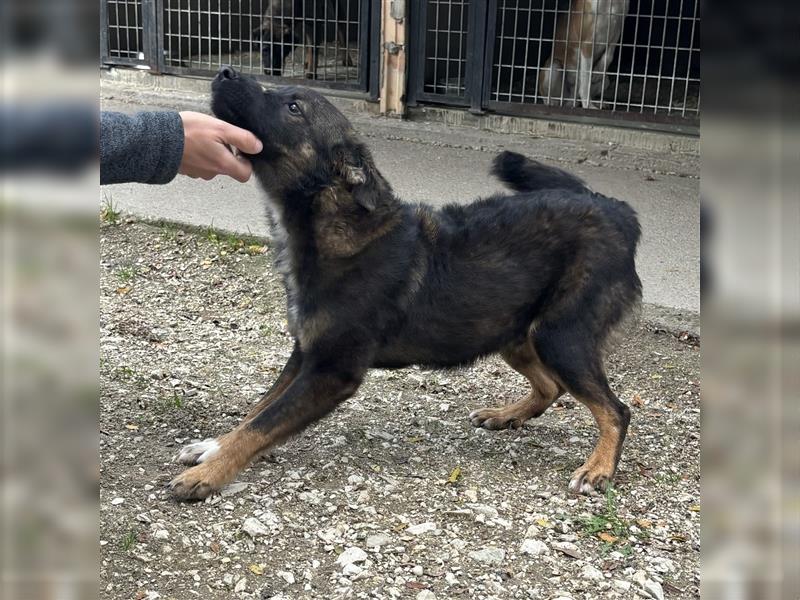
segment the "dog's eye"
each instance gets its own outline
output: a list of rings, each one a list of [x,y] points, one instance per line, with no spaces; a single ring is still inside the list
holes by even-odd
[[[288,110],[293,114],[299,115],[301,111],[297,103],[293,102],[288,104]]]

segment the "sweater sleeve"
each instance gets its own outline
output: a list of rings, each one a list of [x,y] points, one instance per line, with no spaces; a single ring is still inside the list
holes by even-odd
[[[178,112],[144,112],[133,115],[104,111],[101,115],[100,148],[101,184],[132,182],[158,184],[168,183],[176,176],[182,158],[184,143],[183,123]]]

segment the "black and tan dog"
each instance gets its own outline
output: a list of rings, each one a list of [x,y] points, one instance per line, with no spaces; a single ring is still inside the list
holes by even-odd
[[[297,87],[265,91],[255,82],[225,67],[213,83],[213,111],[217,116],[254,132],[264,143],[263,153],[251,157],[257,177],[266,192],[277,269],[282,273],[287,293],[289,328],[296,341],[291,357],[275,383],[238,427],[223,436],[184,447],[178,460],[195,465],[170,482],[177,499],[202,499],[230,481],[260,453],[329,413],[357,390],[369,368],[397,368],[414,364],[438,368],[458,366],[497,352],[530,382],[531,393],[511,405],[475,410],[470,416],[473,425],[490,429],[517,427],[542,413],[566,391],[590,409],[601,432],[595,450],[571,478],[568,489],[582,494],[607,486],[615,472],[631,414],[610,389],[604,370],[602,348],[612,330],[640,299],[640,282],[633,262],[640,231],[635,212],[625,203],[591,192],[574,176],[505,151],[496,158],[493,173],[516,192],[440,209],[404,203],[394,195],[345,117],[318,93]]]

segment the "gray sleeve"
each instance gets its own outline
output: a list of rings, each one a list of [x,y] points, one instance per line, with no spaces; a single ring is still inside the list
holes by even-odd
[[[182,158],[184,143],[184,137],[182,120],[177,112],[145,112],[132,115],[105,111],[101,113],[100,150],[101,184],[108,184],[130,182],[161,184],[169,182],[176,176]]]

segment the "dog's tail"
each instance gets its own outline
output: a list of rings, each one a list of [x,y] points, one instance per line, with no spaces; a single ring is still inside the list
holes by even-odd
[[[588,188],[582,180],[574,175],[556,167],[548,166],[511,151],[504,151],[495,158],[490,172],[510,188],[515,191],[523,193],[547,189],[566,189],[576,191],[586,191]]]

